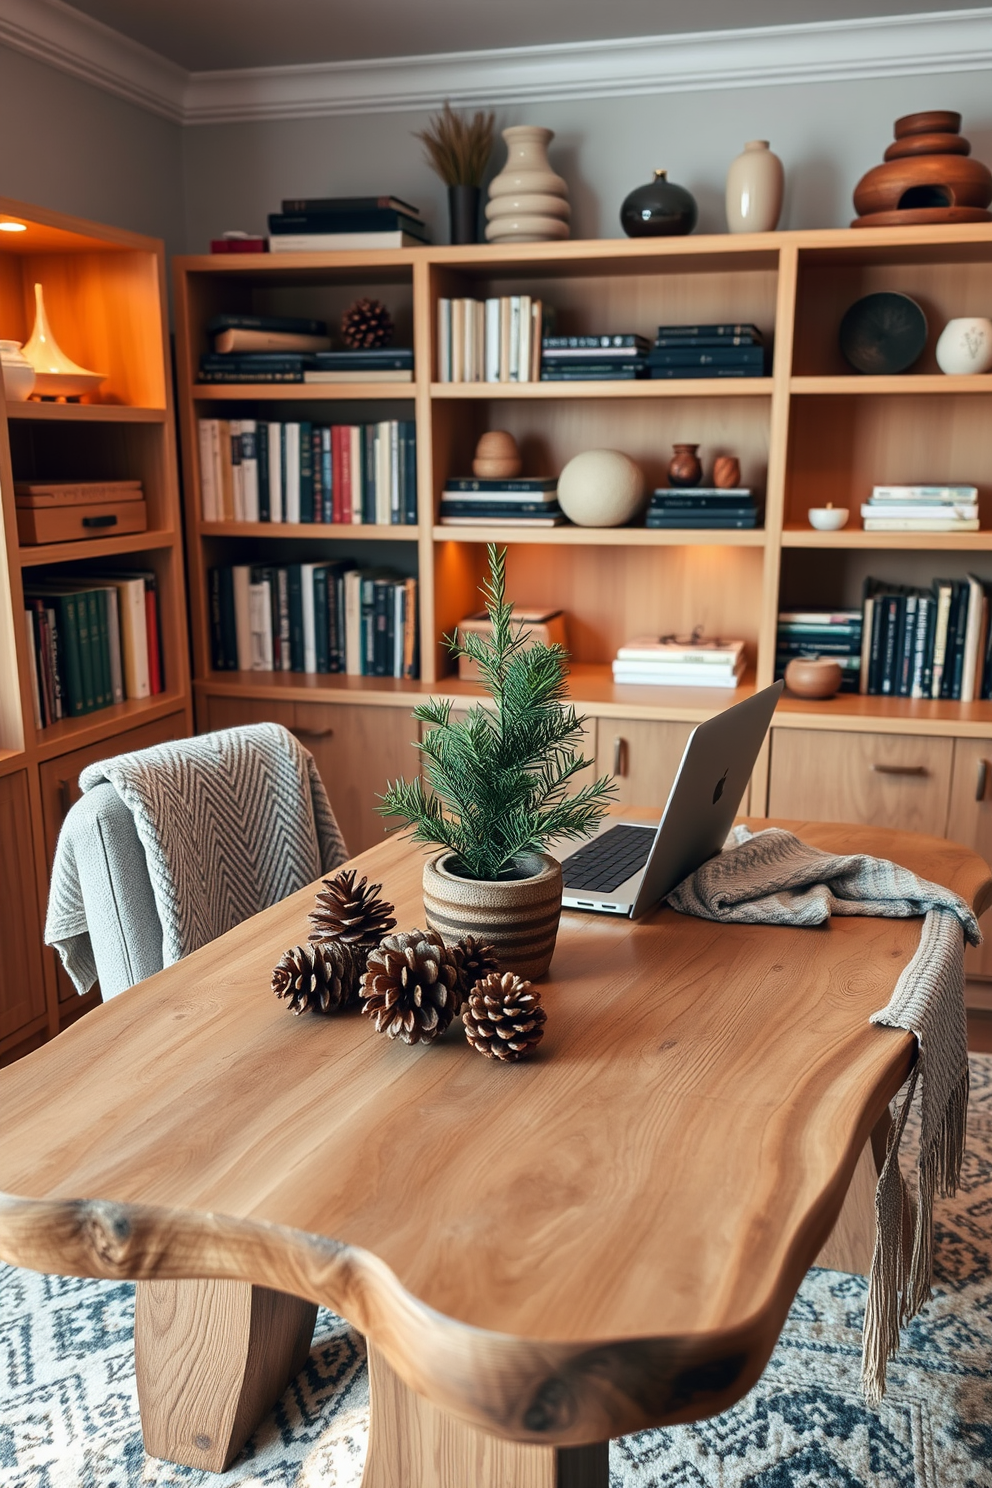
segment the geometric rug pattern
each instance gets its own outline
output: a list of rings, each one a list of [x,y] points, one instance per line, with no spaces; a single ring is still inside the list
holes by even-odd
[[[858,1386],[865,1280],[816,1268],[805,1279],[768,1367],[751,1393],[725,1414],[687,1426],[646,1431],[611,1443],[611,1488],[985,1488],[992,1488],[992,1055],[972,1055],[968,1142],[961,1187],[955,1198],[937,1203],[934,1299],[903,1333],[900,1354],[889,1364],[887,1396],[877,1413],[864,1406]],[[362,1339],[342,1320],[321,1309],[308,1363],[224,1477],[147,1458],[143,1451],[133,1372],[133,1285],[47,1276],[0,1265],[0,1488],[222,1488],[360,1488],[368,1431],[368,1387]]]

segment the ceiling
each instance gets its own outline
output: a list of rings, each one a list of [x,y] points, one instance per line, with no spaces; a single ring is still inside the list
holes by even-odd
[[[797,23],[984,8],[982,0],[840,0],[694,0],[691,6],[680,0],[518,0],[66,0],[69,5],[193,72],[480,50]]]

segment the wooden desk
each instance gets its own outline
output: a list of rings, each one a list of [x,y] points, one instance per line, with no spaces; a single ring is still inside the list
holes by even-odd
[[[546,993],[547,1034],[535,1060],[507,1067],[480,1059],[455,1028],[438,1046],[408,1048],[376,1035],[361,1015],[294,1019],[269,992],[269,971],[283,948],[306,937],[307,889],[101,1008],[0,1075],[0,1256],[12,1263],[65,1274],[139,1279],[135,1348],[146,1443],[152,1453],[215,1469],[231,1458],[306,1351],[318,1301],[344,1315],[370,1339],[373,1425],[365,1488],[604,1488],[608,1437],[719,1412],[741,1397],[761,1375],[801,1279],[832,1230],[864,1144],[909,1070],[915,1048],[910,1034],[868,1025],[918,943],[919,922],[844,918],[819,931],[721,926],[660,911],[639,923],[566,913]],[[805,839],[831,849],[875,851],[958,890],[981,911],[992,896],[989,868],[973,853],[940,840],[874,829],[798,823]],[[419,855],[394,838],[356,860],[395,899],[401,927],[422,922]]]

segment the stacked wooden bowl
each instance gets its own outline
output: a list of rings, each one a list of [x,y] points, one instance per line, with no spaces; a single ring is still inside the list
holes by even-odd
[[[951,223],[984,222],[992,220],[989,204],[992,200],[992,174],[984,164],[968,158],[971,143],[960,135],[961,115],[951,111],[931,111],[909,115],[895,121],[895,140],[885,152],[885,163],[867,172],[854,190],[854,202],[858,215],[852,227],[869,227]]]

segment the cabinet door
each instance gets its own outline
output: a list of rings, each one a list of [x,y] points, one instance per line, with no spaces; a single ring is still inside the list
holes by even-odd
[[[987,862],[992,861],[992,740],[956,739],[954,747],[954,759],[946,836],[953,841],[969,847],[980,854]],[[992,979],[992,909],[982,917],[982,929],[986,939],[981,947],[966,949],[966,971],[969,976]]]
[[[619,804],[664,809],[687,741],[693,725],[679,722],[600,718],[598,722],[597,775],[611,773],[616,777],[617,791],[615,799]]]
[[[350,855],[354,855],[378,843],[392,826],[375,811],[388,782],[402,775],[412,778],[418,771],[418,755],[413,746],[419,728],[406,707],[316,703],[296,703],[293,729],[302,744],[313,754]]]
[[[44,984],[42,935],[36,889],[32,831],[26,771],[19,772],[0,778],[0,840],[5,846],[0,858],[0,1039],[6,1039],[46,1012]]]
[[[295,704],[291,701],[209,695],[204,701],[201,711],[203,732],[209,732],[263,722],[276,722],[292,730],[295,720]]]
[[[942,836],[946,826],[954,742],[944,738],[780,728],[772,731],[768,814],[772,817],[849,822],[895,828]]]

